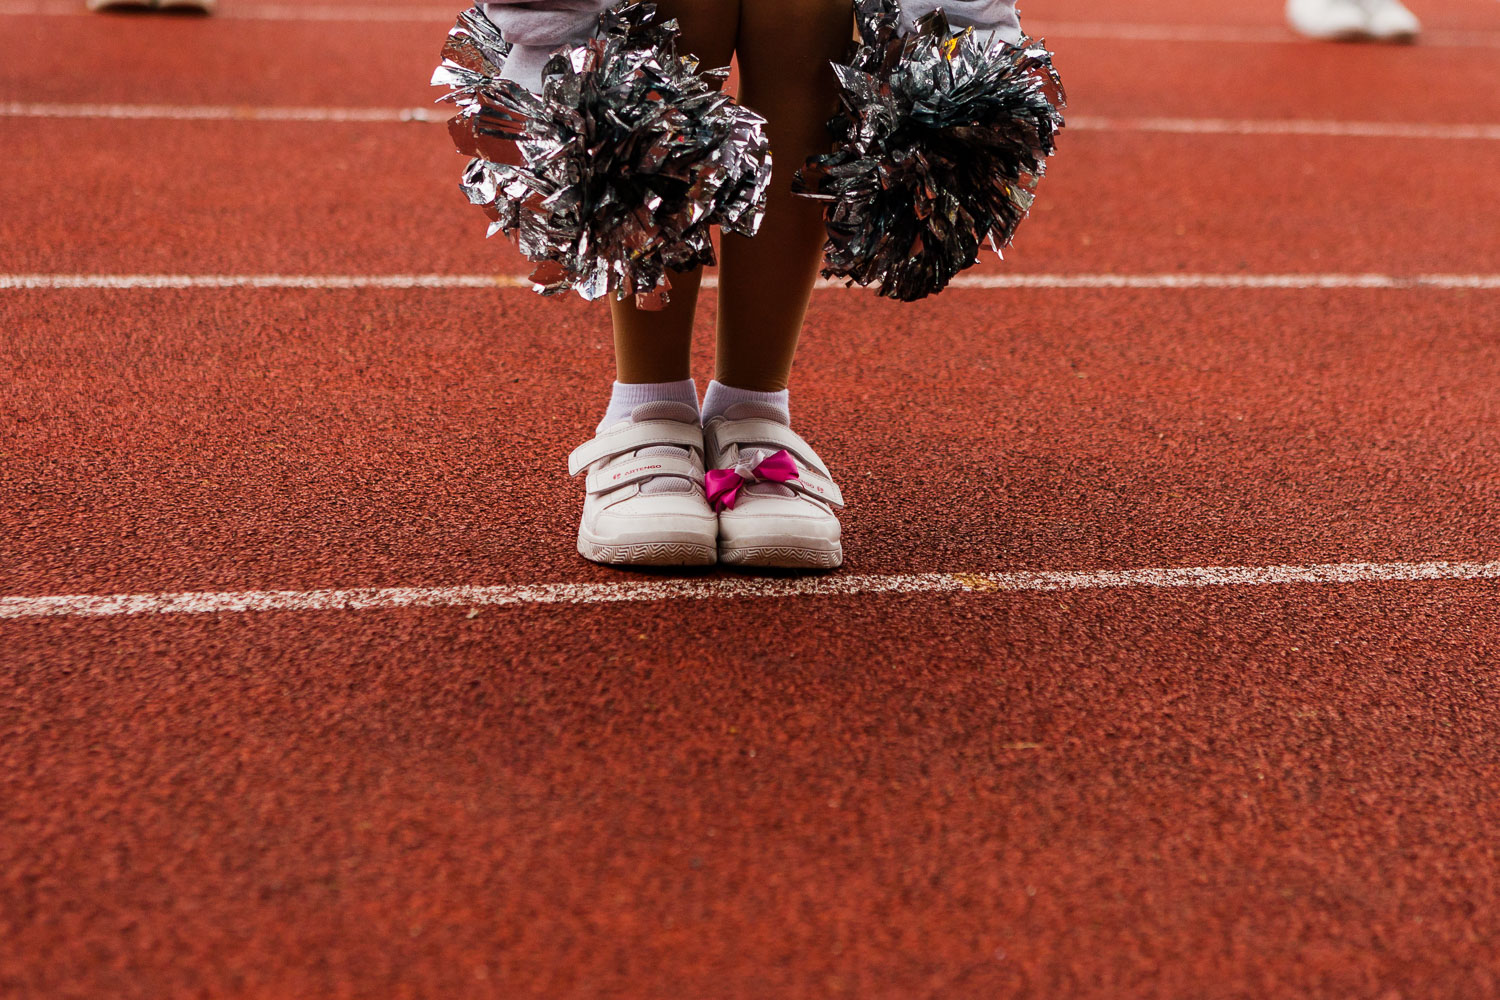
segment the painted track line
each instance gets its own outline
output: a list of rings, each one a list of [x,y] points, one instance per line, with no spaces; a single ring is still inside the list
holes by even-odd
[[[325,4],[279,4],[235,3],[226,5],[216,12],[213,19],[271,21],[347,22],[351,20],[351,7]],[[400,5],[396,6],[366,5],[360,8],[358,18],[361,22],[451,22],[463,3],[450,6],[426,5]],[[0,16],[32,16],[65,17],[89,14],[83,0],[0,0]],[[103,16],[124,17],[136,16],[140,12],[126,11],[108,13]],[[194,12],[186,11],[177,16],[194,17]]]
[[[1165,133],[1200,135],[1259,135],[1452,140],[1500,140],[1500,124],[1441,124],[1394,122],[1368,122],[1306,119],[1258,119],[1115,118],[1071,115],[1067,119],[1068,130]]]
[[[1250,44],[1325,44],[1301,37],[1284,26],[1247,26],[1148,24],[1109,22],[1076,22],[1027,19],[1026,28],[1034,36],[1053,36],[1061,38],[1201,44],[1206,43]],[[349,7],[326,4],[238,3],[221,8],[216,19],[235,20],[305,22],[346,22],[349,18]],[[416,4],[387,6],[367,5],[359,11],[361,22],[419,23],[451,22],[457,6]],[[1477,30],[1428,30],[1423,32],[1418,46],[1425,48],[1500,48],[1500,33]],[[79,16],[87,14],[83,0],[0,0],[0,16]]]
[[[0,598],[0,619],[274,612],[305,612],[497,606],[590,605],[680,600],[817,597],[890,594],[1041,592],[1069,590],[1186,588],[1438,581],[1500,580],[1500,562],[1426,562],[1422,563],[1354,563],[1277,566],[1210,567],[1121,570],[853,575],[790,579],[667,580],[624,583],[535,584],[454,587],[86,595]]]
[[[1384,274],[1160,274],[1020,274],[960,275],[950,283],[954,289],[1191,290],[1198,289],[1254,290],[1500,290],[1500,274],[1434,274],[1403,276]],[[227,290],[232,289],[365,290],[532,288],[532,283],[525,274],[258,275],[102,274],[0,274],[0,290]],[[819,290],[847,290],[845,282],[825,280],[816,283]],[[705,288],[717,288],[717,276],[710,274],[703,279]]]
[[[1441,275],[1437,274],[1402,276],[1382,274],[1168,274],[1038,274],[960,275],[950,283],[953,288],[1168,289],[1323,290],[1350,289],[1389,290],[1421,289],[1430,290],[1500,290],[1500,274]],[[842,283],[820,282],[822,287],[844,287]]]
[[[1500,124],[1462,124],[1286,119],[1173,118],[1165,117],[1121,118],[1069,115],[1068,130],[1077,131],[1165,133],[1190,135],[1285,136],[1469,141],[1500,141]],[[170,121],[304,122],[309,123],[434,123],[446,121],[450,112],[440,108],[414,107],[292,107],[212,105],[176,105],[8,102],[0,105],[0,117]]]
[[[133,120],[357,123],[444,122],[452,114],[430,108],[354,107],[294,107],[215,105],[177,105],[8,102],[0,105],[0,117]]]
[[[1114,22],[1075,22],[1027,19],[1025,29],[1033,36],[1050,38],[1201,44],[1205,43],[1322,45],[1331,44],[1303,37],[1284,26],[1249,26],[1138,24]],[[1416,48],[1500,48],[1500,33],[1481,30],[1429,30],[1423,31]]]
[[[0,289],[91,289],[114,290],[229,289],[307,289],[311,290],[408,289],[529,288],[533,285],[525,275],[464,275],[420,274],[398,275],[181,275],[50,275],[0,274]]]

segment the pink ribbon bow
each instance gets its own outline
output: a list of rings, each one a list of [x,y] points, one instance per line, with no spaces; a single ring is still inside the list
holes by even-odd
[[[784,483],[799,478],[794,459],[785,449],[767,457],[752,467],[750,458],[742,456],[733,468],[709,470],[706,475],[707,498],[715,511],[734,509],[741,487],[748,483],[765,482]]]

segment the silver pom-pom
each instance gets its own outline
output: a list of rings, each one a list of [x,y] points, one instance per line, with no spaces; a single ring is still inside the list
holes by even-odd
[[[793,182],[796,192],[826,202],[827,241],[823,275],[866,286],[878,282],[881,295],[909,302],[943,290],[956,274],[973,265],[986,242],[999,254],[1028,212],[1063,120],[1059,110],[1066,100],[1048,50],[1026,38],[1018,45],[980,43],[972,29],[953,30],[941,9],[917,21],[914,33],[903,34],[898,0],[854,0],[860,37],[846,65],[834,65],[840,88],[840,110],[829,124],[836,143],[832,153],[812,158]]]
[[[671,272],[715,263],[711,227],[753,237],[764,215],[771,164],[763,118],[737,105],[722,89],[728,68],[699,71],[696,58],[677,52],[678,22],[656,23],[654,3],[629,3],[604,14],[596,38],[561,51],[547,64],[540,96],[499,77],[509,47],[477,8],[463,14],[450,34],[432,83],[450,88],[444,98],[460,108],[449,126],[460,152],[471,156],[461,187],[491,218],[490,235],[500,231],[514,238],[524,256],[540,265],[530,277],[544,296],[575,290],[586,299],[633,296],[643,308],[659,308],[667,302]]]

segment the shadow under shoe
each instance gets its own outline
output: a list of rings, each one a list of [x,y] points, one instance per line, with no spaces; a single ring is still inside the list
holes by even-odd
[[[217,0],[88,0],[87,9],[92,12],[110,11],[115,12],[139,12],[160,11],[172,13],[211,14],[216,10]]]

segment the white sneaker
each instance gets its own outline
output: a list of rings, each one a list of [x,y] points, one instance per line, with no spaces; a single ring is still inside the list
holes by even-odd
[[[1396,42],[1411,42],[1416,40],[1421,30],[1420,20],[1398,0],[1364,0],[1370,35],[1379,41]]]
[[[1368,14],[1359,0],[1286,0],[1286,17],[1290,26],[1302,35],[1315,39],[1332,41],[1365,39],[1370,37]]]
[[[707,501],[704,489],[704,440],[696,407],[682,403],[660,402],[636,406],[630,418],[613,425],[571,453],[569,471],[574,477],[587,469],[586,494],[578,536],[578,552],[591,561],[616,565],[712,565],[717,559],[717,518]]]
[[[1416,16],[1398,0],[1287,0],[1286,17],[1291,27],[1307,37],[1323,40],[1375,40],[1389,42],[1413,42],[1420,33],[1420,23]]]
[[[844,506],[842,496],[821,459],[799,435],[792,431],[782,410],[760,403],[741,403],[709,421],[704,430],[710,468],[720,471],[709,488],[718,513],[718,552],[720,562],[731,565],[807,569],[834,569],[842,564],[841,530],[833,508]]]

